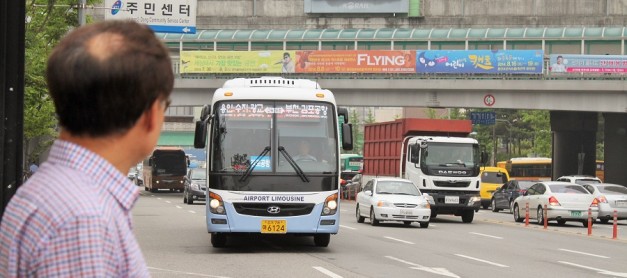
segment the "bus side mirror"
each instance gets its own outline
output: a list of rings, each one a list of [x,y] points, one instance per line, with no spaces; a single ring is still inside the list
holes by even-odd
[[[352,150],[353,148],[352,128],[352,124],[348,123],[344,123],[343,125],[342,123],[342,148],[345,150]]]
[[[207,139],[207,126],[206,122],[201,120],[196,122],[194,138],[194,147],[200,149],[205,148],[206,143]]]
[[[343,107],[339,107],[341,108],[338,108],[338,116],[342,116],[343,118],[343,123],[347,123],[349,122],[348,109]]]

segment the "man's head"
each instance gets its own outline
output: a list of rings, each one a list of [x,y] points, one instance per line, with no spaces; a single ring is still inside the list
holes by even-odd
[[[557,56],[557,64],[562,64],[563,60],[563,58],[560,54],[560,56]]]
[[[303,155],[311,153],[310,152],[310,145],[308,141],[302,140],[304,141],[300,141],[299,146],[299,154],[303,154]]]
[[[55,48],[48,61],[47,72],[47,80],[50,93],[53,99],[60,124],[64,130],[76,136],[100,137],[124,133],[135,124],[144,112],[149,110],[155,102],[168,102],[173,86],[173,75],[170,57],[166,48],[155,36],[153,31],[146,26],[132,21],[119,21],[115,20],[96,23],[78,28],[63,38]]]
[[[283,55],[283,62],[285,63],[289,63],[291,61],[291,57],[289,53],[287,52],[286,51]]]

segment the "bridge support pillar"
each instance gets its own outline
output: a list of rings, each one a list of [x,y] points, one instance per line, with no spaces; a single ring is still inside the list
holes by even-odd
[[[627,113],[604,113],[603,115],[605,124],[604,129],[604,153],[605,169],[604,173],[605,177],[604,181],[610,183],[625,185],[627,185],[627,172],[625,167],[627,160]]]
[[[598,123],[598,113],[594,112],[551,111],[550,116],[551,128],[553,132],[553,144],[552,156],[553,160],[552,179],[556,179],[560,176],[578,174],[595,176],[596,168],[596,134]]]

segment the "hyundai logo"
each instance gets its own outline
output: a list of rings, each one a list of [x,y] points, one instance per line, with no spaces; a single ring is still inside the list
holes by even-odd
[[[278,214],[280,211],[281,210],[279,206],[270,206],[267,208],[267,212],[271,214]]]

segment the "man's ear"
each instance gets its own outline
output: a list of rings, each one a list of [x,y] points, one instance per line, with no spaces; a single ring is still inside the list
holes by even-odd
[[[160,106],[159,101],[155,100],[151,105],[150,108],[145,111],[144,112],[141,117],[142,126],[147,132],[151,132],[156,128],[160,130],[161,128],[159,125],[160,110],[162,109],[161,104]]]

